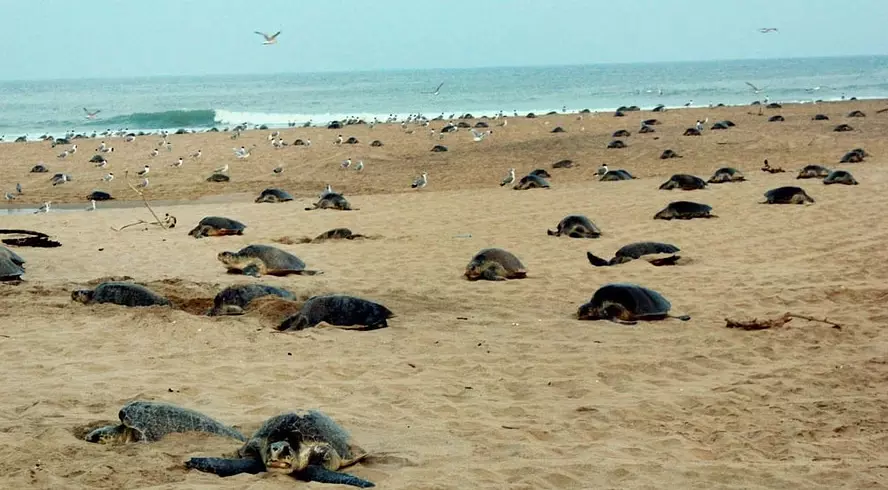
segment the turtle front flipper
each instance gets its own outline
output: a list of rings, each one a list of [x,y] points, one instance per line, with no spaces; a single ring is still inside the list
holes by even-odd
[[[610,262],[591,253],[592,252],[586,252],[587,258],[591,265],[598,267],[611,265]]]
[[[360,478],[350,474],[339,472],[329,470],[321,466],[315,465],[310,465],[300,472],[293,475],[304,481],[312,481],[324,483],[347,485],[363,488],[368,488],[375,487],[374,483]]]
[[[243,267],[242,274],[255,277],[259,277],[263,274],[259,265],[255,263]]]
[[[225,477],[232,476],[243,473],[255,474],[267,471],[265,465],[259,460],[250,458],[244,459],[232,459],[209,457],[196,457],[188,460],[185,464],[186,468],[215,474],[221,477]]]

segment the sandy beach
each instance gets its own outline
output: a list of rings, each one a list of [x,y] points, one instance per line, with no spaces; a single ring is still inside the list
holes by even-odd
[[[347,471],[386,489],[547,489],[882,488],[888,485],[888,407],[886,218],[888,199],[888,114],[876,114],[886,101],[851,101],[760,110],[750,106],[611,114],[562,114],[532,119],[509,117],[506,128],[489,119],[492,136],[475,143],[466,129],[439,139],[420,126],[385,125],[282,129],[283,140],[312,139],[312,147],[271,148],[266,131],[172,135],[172,150],[150,158],[159,136],[105,140],[115,148],[105,170],[87,163],[100,139],[77,141],[78,153],[60,161],[47,141],[0,145],[3,192],[20,182],[25,192],[9,205],[33,209],[46,200],[74,209],[87,207],[86,194],[101,188],[118,198],[94,211],[2,215],[2,227],[43,231],[64,244],[59,248],[13,248],[28,261],[22,284],[0,284],[0,358],[5,396],[0,401],[0,482],[4,488],[91,489],[244,489],[341,488],[268,474],[224,478],[185,469],[182,462],[193,456],[220,456],[237,450],[238,442],[199,434],[175,434],[155,443],[109,446],[83,442],[84,428],[116,420],[119,407],[135,398],[162,401],[196,409],[249,433],[269,417],[292,409],[321,409],[342,424],[374,458]],[[285,287],[303,299],[322,293],[347,293],[381,302],[397,314],[388,328],[363,333],[327,328],[281,333],[274,330],[286,311],[260,307],[236,318],[200,315],[222,288],[247,281]],[[602,284],[630,281],[657,290],[691,321],[664,320],[632,326],[575,320],[576,311]],[[227,274],[215,254],[256,243],[276,245],[295,254],[323,275],[254,278]],[[70,291],[96,285],[108,277],[131,278],[174,300],[175,308],[80,304],[71,301]],[[492,245],[514,252],[528,268],[528,278],[502,282],[469,282],[461,275],[472,254]],[[585,253],[609,257],[622,245],[645,239],[679,245],[684,262],[676,267],[654,267],[641,259],[615,267],[592,268]],[[175,229],[118,226],[152,218],[122,177],[151,164],[146,198],[179,220]],[[695,191],[656,190],[673,173],[690,173],[706,179],[723,165],[739,168],[749,180]],[[839,322],[841,329],[796,318],[778,330],[746,331],[725,328],[725,319],[773,318],[788,312]],[[248,225],[244,235],[195,240],[186,234],[204,215],[234,218]],[[684,199],[709,204],[719,219],[668,222],[651,218],[669,202]],[[586,214],[604,233],[598,240],[546,236],[568,214]],[[797,170],[809,163],[850,170],[860,186],[825,185],[819,179],[796,180]],[[510,166],[521,176],[538,167],[551,173],[551,188],[517,191],[498,185]],[[817,202],[808,206],[758,205],[767,189],[800,184]],[[358,211],[305,211],[327,183],[344,193]],[[312,237],[340,226],[376,239],[280,245],[279,238]],[[630,171],[637,180],[600,183],[594,174],[601,164]],[[295,202],[254,204],[260,190],[273,186],[292,192]],[[873,155],[860,164],[837,164],[844,152],[860,146]],[[228,163],[231,183],[206,183],[213,169]],[[617,129],[630,130],[625,149],[605,149]],[[701,137],[681,136],[699,118],[710,119]],[[636,134],[641,119],[658,118],[653,134]],[[75,180],[53,188],[49,178],[56,172],[70,173]],[[345,158],[365,162],[364,172],[338,168]],[[256,145],[248,159],[236,160],[231,148]],[[737,126],[725,131],[709,131],[711,123],[727,118]],[[409,188],[422,170],[430,176],[426,189]],[[338,134],[359,139],[358,145],[333,145]],[[787,172],[771,174],[759,170],[764,159]],[[661,161],[658,156],[669,147],[684,157]],[[47,174],[27,173],[40,160],[51,168]],[[575,168],[552,169],[553,162],[571,158]],[[108,185],[99,180],[110,170],[117,178]],[[436,143],[448,146],[446,153],[429,152]],[[815,113],[828,114],[830,121],[811,121]],[[832,132],[842,122],[855,131]],[[847,118],[856,109],[868,117]],[[766,122],[779,113],[785,122]]]

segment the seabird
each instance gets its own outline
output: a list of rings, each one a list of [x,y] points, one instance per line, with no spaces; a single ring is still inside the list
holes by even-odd
[[[229,165],[227,164],[224,165],[215,169],[214,172],[217,173],[226,173],[229,169]]]
[[[16,196],[9,192],[6,192],[5,195],[5,199],[8,200],[15,200],[16,198]]]
[[[473,141],[478,142],[483,141],[484,137],[492,133],[493,132],[489,130],[484,132],[479,132],[473,129],[472,128],[471,132],[473,136]]]
[[[331,185],[327,184],[324,190],[324,192],[323,190],[318,197],[323,198],[327,195],[335,193],[334,192]]]
[[[159,151],[156,147],[150,154],[151,157],[155,157],[159,155]]]
[[[600,176],[602,176],[606,174],[609,171],[607,165],[605,164],[606,165],[601,165],[597,170],[597,174]]]
[[[500,185],[503,186],[513,183],[515,180],[515,169],[511,167],[508,171],[508,175],[504,178],[502,180]]]
[[[96,167],[100,168],[104,168],[107,166],[108,162],[107,160],[102,160],[102,161],[95,164]]]
[[[96,202],[95,200],[91,200],[91,204],[90,207],[86,208],[86,211],[95,211],[96,209]]]
[[[749,82],[745,82],[748,86],[752,88],[753,92],[756,94],[760,93],[763,89],[757,87],[751,83]]]
[[[364,167],[364,164],[362,160],[361,160],[356,164],[355,169],[357,171],[362,171]]]
[[[277,44],[277,38],[281,32],[279,31],[272,35],[267,34],[259,31],[255,31],[256,34],[263,36],[265,40],[262,44],[266,45]]]
[[[97,115],[102,111],[100,110],[96,110],[92,112],[87,109],[88,108],[83,108],[83,110],[86,114],[86,118],[89,119],[96,119]]]
[[[411,186],[413,188],[424,188],[427,184],[428,180],[427,179],[427,174],[426,172],[422,172],[421,176],[415,179]]]
[[[52,185],[55,186],[62,184],[63,184],[68,181],[67,176],[67,174],[60,174],[60,177],[53,177],[52,181]]]
[[[23,194],[23,192],[22,187],[20,183],[17,183],[16,186],[16,192],[19,194]]]
[[[145,176],[146,175],[150,172],[150,168],[149,165],[145,165],[142,171],[137,172],[137,175],[141,176]]]
[[[334,144],[341,145],[343,141],[343,138],[341,134],[339,134]]]
[[[106,153],[113,152],[114,150],[114,148],[112,147],[107,147],[103,148],[99,151]]]
[[[58,155],[57,154],[57,158],[62,159],[66,158],[69,154],[70,153],[66,150],[64,151]]]
[[[176,163],[171,164],[171,166],[176,167],[178,167],[177,168],[182,166],[184,162],[182,157],[179,157]]]
[[[114,177],[113,173],[109,172],[109,173],[105,175],[102,179],[102,181],[107,182],[113,181]]]
[[[757,30],[761,33],[779,32],[778,29],[779,28],[768,27],[770,28],[760,28]]]
[[[75,144],[73,144],[71,148],[68,150],[69,154],[73,154],[76,153],[77,149],[77,145]]]
[[[33,214],[37,214],[41,212],[47,213],[50,211],[51,201],[47,201],[43,203],[43,205]]]
[[[352,163],[350,158],[348,158],[341,163],[341,168],[344,169],[348,169]]]
[[[197,159],[200,158],[202,154],[202,150],[199,149],[199,150],[191,155],[192,160],[193,159]]]
[[[433,92],[430,92],[430,94],[438,96],[440,90],[444,83],[445,82],[441,82]]]

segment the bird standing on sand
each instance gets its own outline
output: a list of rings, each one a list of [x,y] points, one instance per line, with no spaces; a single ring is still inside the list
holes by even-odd
[[[341,169],[347,169],[351,166],[351,162],[352,163],[350,158],[348,158],[341,163]]]
[[[17,194],[23,194],[23,192],[22,187],[20,183],[17,183],[16,186],[16,190]]]
[[[6,192],[5,195],[5,199],[9,201],[10,200],[15,200],[16,198],[16,196],[9,192]]]
[[[63,184],[68,181],[68,175],[66,174],[59,174],[59,176],[54,176],[52,180],[52,185],[55,186]]]
[[[150,157],[155,157],[159,155],[159,151],[156,147],[155,150],[154,148],[150,154]]]
[[[47,201],[43,203],[43,205],[33,214],[37,214],[41,212],[45,213],[49,213],[51,205],[51,201]]]
[[[423,173],[419,177],[415,179],[411,186],[413,188],[423,188],[427,185],[428,181],[426,172],[421,172]]]
[[[184,162],[182,157],[179,157],[176,163],[171,164],[171,166],[178,168],[182,166]]]
[[[330,194],[333,194],[334,192],[331,185],[327,184],[324,190],[320,193],[319,197],[322,198]]]
[[[277,43],[277,38],[282,31],[279,31],[272,35],[267,34],[259,31],[253,31],[257,34],[263,36],[265,40],[262,44],[265,45],[271,45]]]
[[[114,177],[113,173],[110,173],[110,172],[104,176],[101,180],[105,182],[111,182],[114,178]]]
[[[597,174],[600,176],[602,176],[606,174],[609,170],[607,166],[608,165],[601,165],[597,170]]]
[[[356,164],[355,169],[357,171],[362,171],[364,167],[364,164],[362,160],[361,160]]]
[[[515,170],[514,168],[510,168],[509,170],[508,168],[508,175],[504,178],[502,180],[500,185],[503,186],[513,183],[515,180]]]
[[[75,143],[68,151],[69,154],[73,154],[76,153],[77,149],[77,145]]]
[[[87,210],[85,211],[95,211],[96,209],[96,202],[95,200],[91,200],[91,205],[85,209]]]
[[[145,165],[142,171],[137,172],[137,175],[141,176],[145,176],[146,175],[150,172],[150,168],[149,165]]]
[[[70,153],[66,150],[56,156],[59,159],[65,159],[69,154]]]
[[[215,173],[224,173],[228,172],[229,168],[229,165],[227,164],[222,165],[224,166],[219,167],[214,170]]]
[[[198,149],[195,153],[194,152],[191,156],[192,159],[198,159],[200,158],[202,154],[202,150]]]
[[[341,134],[339,134],[334,144],[338,145],[342,144],[343,140],[343,138]]]
[[[471,132],[473,136],[473,141],[478,142],[483,141],[484,137],[492,133],[492,131],[490,130],[483,132],[479,132],[473,129],[472,128]]]

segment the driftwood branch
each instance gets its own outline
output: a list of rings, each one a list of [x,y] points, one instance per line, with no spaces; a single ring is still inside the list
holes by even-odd
[[[754,330],[760,330],[783,327],[794,318],[804,319],[809,321],[823,323],[829,325],[833,328],[841,330],[842,326],[825,318],[821,319],[806,315],[798,314],[788,312],[783,315],[776,318],[760,320],[755,318],[751,320],[734,320],[727,318],[725,319],[727,328],[736,328],[749,331]]]
[[[160,226],[165,229],[167,228],[166,224],[162,224],[163,222],[157,215],[151,207],[144,195],[144,193],[131,184],[128,178],[128,169],[125,172],[124,178],[127,184],[134,192],[140,196],[144,204]]]
[[[159,226],[164,229],[167,229],[175,227],[177,221],[175,217],[169,214],[165,214],[164,219],[160,219],[148,202],[144,195],[144,193],[131,184],[128,178],[128,170],[126,170],[124,176],[126,183],[134,192],[140,196],[145,206],[156,220],[153,222],[149,222],[142,220],[116,228],[112,227],[113,230],[118,232],[126,228],[142,224]]]

